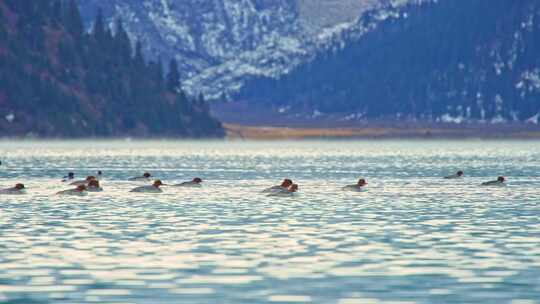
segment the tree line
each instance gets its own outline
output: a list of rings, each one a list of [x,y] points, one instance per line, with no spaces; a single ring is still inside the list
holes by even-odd
[[[74,0],[46,0],[34,1],[4,0],[0,7],[0,114],[15,116],[10,120],[0,120],[0,132],[4,135],[16,135],[33,134],[37,136],[146,136],[181,137],[223,136],[223,131],[220,123],[210,116],[208,105],[202,96],[195,98],[187,96],[181,89],[181,81],[176,60],[172,59],[165,74],[161,59],[146,61],[141,40],[133,42],[124,27],[121,19],[116,20],[113,30],[106,25],[102,12],[98,9],[91,31],[85,31],[79,8]]]

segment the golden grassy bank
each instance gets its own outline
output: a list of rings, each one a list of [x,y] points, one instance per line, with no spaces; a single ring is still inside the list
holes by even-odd
[[[271,140],[290,139],[309,139],[332,138],[507,138],[530,139],[540,139],[540,131],[511,131],[483,129],[449,128],[429,128],[425,127],[409,128],[383,127],[346,128],[286,127],[247,126],[235,124],[224,124],[228,138],[235,139]]]

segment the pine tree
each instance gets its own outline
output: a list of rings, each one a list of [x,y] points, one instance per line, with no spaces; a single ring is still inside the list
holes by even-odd
[[[116,53],[118,57],[116,58],[123,64],[129,64],[131,60],[132,56],[132,51],[130,38],[124,28],[122,19],[120,17],[117,21],[116,30],[115,37],[114,35],[115,47]]]
[[[169,64],[169,71],[167,75],[167,81],[166,85],[167,89],[171,92],[176,92],[180,87],[180,76],[178,70],[178,64],[175,58],[172,58]]]
[[[62,22],[62,3],[60,0],[56,0],[52,3],[51,10],[51,18],[55,27],[59,27]]]
[[[66,24],[67,29],[69,30],[76,39],[80,39],[82,36],[84,31],[84,27],[81,15],[75,0],[70,0],[68,8]]]
[[[156,68],[155,75],[154,77],[158,88],[162,88],[163,86],[164,78],[163,65],[162,61],[161,56],[159,56],[156,64]]]
[[[135,68],[137,71],[138,72],[144,72],[145,64],[144,56],[143,54],[141,41],[137,40],[135,48],[134,62]]]
[[[103,11],[100,7],[97,12],[93,28],[93,35],[97,42],[101,44],[104,43],[105,39],[105,30],[103,14]]]

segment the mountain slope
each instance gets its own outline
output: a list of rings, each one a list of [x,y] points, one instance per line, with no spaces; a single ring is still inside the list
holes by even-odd
[[[16,136],[27,135],[52,137],[133,136],[184,137],[218,137],[224,134],[221,124],[209,115],[207,105],[204,100],[187,98],[182,92],[176,91],[179,81],[173,61],[167,79],[163,79],[161,63],[154,62],[146,63],[141,51],[143,45],[137,44],[134,51],[129,37],[120,23],[116,25],[114,35],[98,21],[93,32],[89,34],[83,32],[83,26],[79,11],[74,1],[65,2],[50,0],[31,1],[5,0],[0,2],[0,136]]]
[[[375,24],[374,29],[363,36],[318,55],[314,60],[277,79],[263,77],[249,82],[236,99],[268,104],[289,109],[293,113],[343,113],[343,119],[360,119],[367,118],[390,119],[403,118],[417,120],[459,122],[469,120],[500,122],[505,121],[524,121],[537,122],[540,107],[540,2],[533,0],[514,1],[500,0],[484,0],[464,1],[440,0],[419,6],[409,5],[398,10],[398,18],[389,18],[379,23],[374,22],[377,12],[366,14],[358,24]]]
[[[129,33],[144,42],[148,47],[146,53],[153,56],[160,54],[166,59],[173,58],[178,59],[184,80],[183,86],[190,94],[204,93],[206,97],[215,99],[238,90],[246,79],[254,75],[277,76],[287,72],[293,67],[307,60],[334,32],[344,29],[359,16],[362,10],[376,5],[381,0],[348,0],[344,1],[312,0],[208,0],[188,1],[170,0],[144,0],[140,1],[122,0],[79,0],[86,24],[90,27],[98,7],[102,7],[106,18],[112,24],[116,18],[122,18]]]

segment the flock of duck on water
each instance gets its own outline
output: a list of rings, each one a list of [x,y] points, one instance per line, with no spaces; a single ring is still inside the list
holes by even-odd
[[[75,174],[71,171],[61,181],[76,188],[73,188],[57,192],[56,195],[70,195],[83,196],[88,194],[88,192],[99,192],[104,191],[100,184],[102,177],[102,171],[98,171],[96,176],[88,176],[82,180],[75,180]],[[183,187],[201,187],[203,180],[197,177],[189,181],[183,182],[179,184],[167,185],[158,179],[154,180],[152,184],[133,188],[129,192],[148,193],[159,193],[163,192],[160,186]],[[298,185],[294,183],[291,179],[286,178],[280,185],[270,187],[261,191],[269,196],[293,196],[299,189]],[[4,189],[0,189],[0,194],[25,194],[26,190],[25,185],[21,183],[17,183],[14,187]],[[344,190],[361,192],[368,184],[364,178],[360,178],[356,184],[348,185],[341,188]],[[505,186],[505,177],[499,176],[496,180],[484,182],[481,186]],[[151,182],[153,178],[149,172],[146,172],[140,176],[129,178],[128,181],[142,181]],[[464,176],[464,171],[458,171],[456,174],[445,176],[444,179],[458,179]]]

